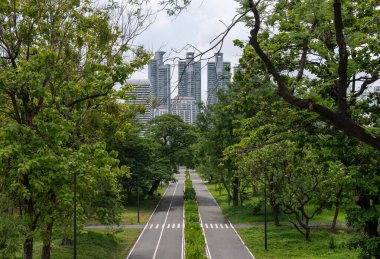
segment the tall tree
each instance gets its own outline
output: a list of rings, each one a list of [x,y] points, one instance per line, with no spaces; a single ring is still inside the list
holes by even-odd
[[[141,47],[131,48],[129,44],[139,32],[145,18],[138,5],[130,14],[129,20],[120,10],[126,9],[112,1],[103,8],[95,8],[91,1],[66,0],[62,1],[37,1],[33,0],[17,1],[0,2],[0,65],[2,72],[0,76],[1,119],[0,138],[0,185],[7,188],[1,192],[13,198],[19,209],[19,214],[25,221],[28,229],[24,243],[24,258],[29,259],[33,257],[33,236],[39,230],[43,235],[43,245],[42,258],[50,258],[51,240],[52,229],[63,206],[71,203],[73,173],[77,170],[83,172],[80,178],[94,184],[84,188],[92,188],[99,184],[112,192],[116,188],[114,179],[123,172],[127,172],[125,167],[119,168],[115,152],[109,152],[101,139],[86,144],[81,131],[83,119],[89,110],[98,109],[102,102],[123,97],[123,88],[119,94],[112,89],[117,84],[124,85],[125,79],[136,69],[147,63],[149,56]],[[131,57],[128,62],[125,57],[128,52]],[[129,1],[132,7],[134,1]]]

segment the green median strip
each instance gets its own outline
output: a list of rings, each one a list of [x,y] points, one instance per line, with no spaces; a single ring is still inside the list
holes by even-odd
[[[184,194],[185,214],[185,254],[187,259],[206,259],[207,257],[205,253],[206,249],[206,245],[199,219],[198,206],[196,199],[196,194],[194,189],[190,178],[190,174],[188,170],[186,170],[185,190]]]

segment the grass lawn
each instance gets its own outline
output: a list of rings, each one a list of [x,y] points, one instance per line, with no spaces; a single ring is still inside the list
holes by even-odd
[[[314,259],[327,258],[331,259],[354,258],[358,258],[358,252],[355,250],[349,250],[346,245],[351,236],[343,233],[334,234],[324,231],[311,231],[311,242],[305,241],[301,235],[293,228],[289,226],[283,226],[279,227],[271,226],[268,227],[268,251],[264,251],[264,227],[261,226],[237,229],[245,243],[254,255],[256,259],[267,258],[301,258]],[[333,249],[329,248],[332,237],[334,240],[335,248]]]
[[[129,251],[138,237],[142,229],[123,229],[121,230],[94,230],[83,232],[77,236],[77,259],[125,259]],[[73,246],[60,246],[61,238],[60,234],[53,237],[53,241],[51,258],[56,259],[73,259]],[[40,258],[41,256],[42,243],[41,238],[36,237],[34,244],[34,258]],[[22,258],[21,254],[18,258]]]
[[[254,214],[252,209],[252,205],[260,199],[257,197],[250,198],[250,199],[245,201],[243,206],[235,207],[228,205],[228,200],[226,191],[224,188],[218,189],[217,184],[206,184],[209,190],[214,197],[216,199],[224,214],[233,224],[250,223],[260,223],[264,222],[264,218],[263,214]],[[312,222],[318,222],[329,223],[333,220],[334,210],[323,210],[321,214],[315,216],[312,220]],[[343,210],[338,214],[338,222],[344,222],[346,216]],[[287,216],[281,213],[280,218],[280,222],[284,223],[288,221]],[[268,205],[268,221],[273,222],[273,217],[271,213],[270,207]]]
[[[140,224],[146,224],[151,214],[159,201],[164,194],[168,186],[166,183],[156,190],[153,200],[149,198],[143,199],[145,200],[140,200]],[[123,211],[121,215],[121,220],[120,225],[132,225],[139,224],[137,221],[137,203],[132,203],[134,204],[129,204],[123,207]],[[99,225],[101,224],[98,220],[94,219],[89,219],[85,225]]]

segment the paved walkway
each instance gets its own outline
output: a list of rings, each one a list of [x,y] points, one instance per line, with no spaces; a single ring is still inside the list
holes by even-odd
[[[180,174],[176,175],[177,181],[176,183],[171,183],[159,203],[152,215],[129,254],[127,259],[179,259],[183,258],[183,228],[183,202],[184,180],[184,172],[182,169]]]
[[[193,186],[196,191],[199,211],[202,224],[206,238],[208,256],[212,259],[250,259],[254,258],[253,256],[239,236],[231,223],[226,219],[217,203],[199,176],[192,170],[191,175]]]

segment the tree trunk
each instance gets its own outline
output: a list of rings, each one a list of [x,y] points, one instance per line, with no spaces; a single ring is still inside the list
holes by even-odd
[[[232,195],[233,206],[239,206],[239,181],[238,177],[234,177],[233,182],[233,197]]]
[[[157,188],[158,188],[160,184],[160,180],[156,180],[156,182],[155,180],[152,186],[148,192],[148,194],[151,198],[152,199],[153,199],[153,195],[155,190],[157,190]]]
[[[279,213],[280,215],[280,205],[278,204],[271,204],[272,214],[273,212],[274,222],[275,226],[280,226]]]
[[[52,236],[53,226],[53,222],[49,222],[47,226],[44,235],[45,233],[42,250],[42,254],[41,259],[50,259],[51,255],[51,246]]]
[[[335,211],[334,216],[332,223],[331,230],[332,232],[336,232],[336,225],[339,212],[340,207],[339,204],[340,203],[336,203]]]
[[[336,196],[335,209],[334,217],[333,220],[331,228],[331,231],[335,232],[336,230],[336,225],[339,212],[340,206],[341,197],[342,197],[343,188],[341,187],[338,192]]]
[[[24,250],[24,259],[32,259],[33,257],[33,237],[30,237],[25,239],[23,248]]]
[[[73,240],[69,238],[68,237],[66,234],[63,234],[62,240],[61,243],[62,246],[72,246],[73,244]]]
[[[128,204],[132,204],[133,202],[132,192],[131,188],[128,188],[127,191],[127,200]]]
[[[310,234],[310,228],[308,225],[305,229],[304,227],[305,231],[305,240],[307,241],[311,241]]]

